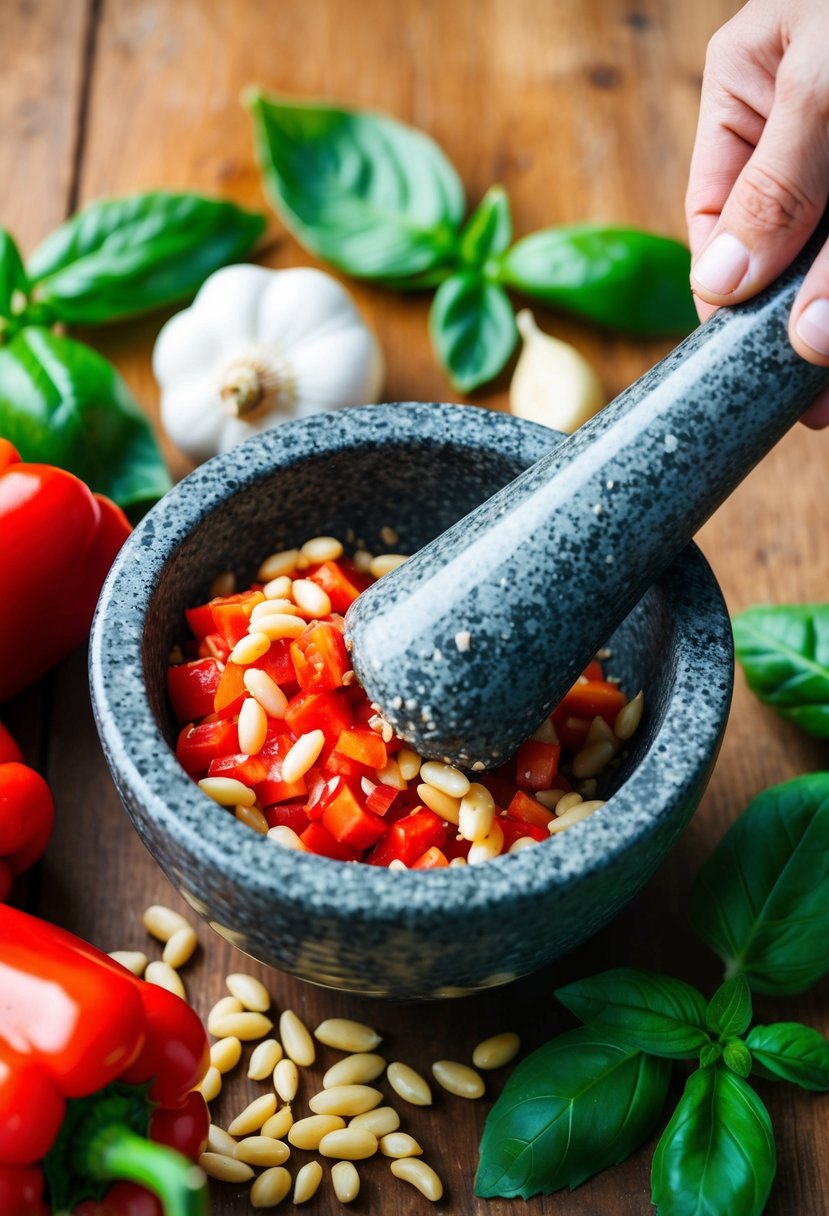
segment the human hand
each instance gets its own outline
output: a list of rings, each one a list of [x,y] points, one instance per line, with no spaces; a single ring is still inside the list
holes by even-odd
[[[746,301],[767,285],[790,264],[820,221],[829,193],[829,0],[750,0],[709,42],[703,80],[700,114],[686,198],[686,212],[692,256],[692,286],[701,320],[720,306]],[[790,315],[789,338],[796,352],[814,364],[829,366],[829,241],[816,258],[799,291]],[[829,395],[826,391],[802,419],[812,427],[829,426]]]

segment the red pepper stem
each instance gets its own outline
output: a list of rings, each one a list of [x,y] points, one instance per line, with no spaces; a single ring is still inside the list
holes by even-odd
[[[86,1150],[89,1174],[102,1180],[126,1180],[138,1183],[154,1193],[162,1203],[165,1216],[207,1216],[207,1185],[204,1173],[180,1154],[171,1149],[144,1138],[134,1132],[124,1124],[115,1122],[100,1128],[91,1140]]]

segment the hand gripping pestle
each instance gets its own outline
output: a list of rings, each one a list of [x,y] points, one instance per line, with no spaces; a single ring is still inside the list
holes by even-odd
[[[789,346],[786,321],[797,291],[826,231],[821,232],[776,282],[749,303],[718,311],[649,372],[529,469],[359,597],[346,616],[346,636],[357,677],[397,732],[421,754],[481,770],[506,759],[554,707],[639,598],[711,514],[793,424],[829,381],[829,370],[806,363]]]

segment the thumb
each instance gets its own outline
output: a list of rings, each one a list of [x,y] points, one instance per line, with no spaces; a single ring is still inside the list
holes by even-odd
[[[829,92],[829,79],[815,92],[785,59],[779,68],[772,109],[756,148],[738,176],[707,243],[695,259],[691,274],[693,291],[703,300],[718,306],[744,301],[766,286],[791,263],[817,225],[829,196],[829,128],[819,94]],[[813,72],[805,80],[814,79]]]

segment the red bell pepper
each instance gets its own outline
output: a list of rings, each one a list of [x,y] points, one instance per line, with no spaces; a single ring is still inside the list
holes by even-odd
[[[54,818],[54,803],[49,787],[40,775],[22,763],[22,754],[8,731],[0,723],[0,903],[8,898],[14,877],[28,869],[43,853],[50,837]]]
[[[102,584],[117,553],[131,530],[123,511],[107,499],[94,493],[70,472],[47,465],[23,463],[9,440],[0,439],[0,552],[3,558],[0,568],[0,701],[6,700],[41,676],[87,637]],[[60,599],[59,612],[55,607],[55,595]]]
[[[167,1213],[198,1216],[206,1210],[206,1180],[170,1144],[195,1160],[205,1146],[210,1119],[202,1096],[193,1092],[209,1065],[207,1039],[197,1015],[172,992],[136,979],[126,969],[71,934],[7,906],[0,906],[0,971],[3,975],[0,1008],[0,1216],[48,1216],[49,1211],[119,1216],[160,1210],[142,1190],[119,1179],[146,1186],[158,1196]]]
[[[320,692],[335,689],[342,686],[344,676],[351,668],[342,633],[331,622],[313,622],[291,643],[290,652],[299,685],[303,690]]]

